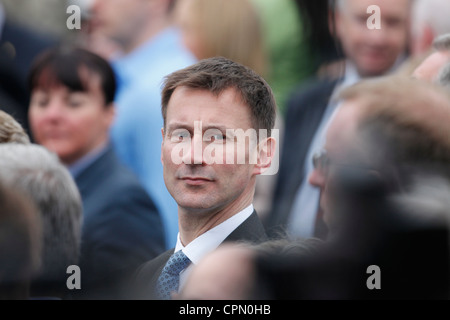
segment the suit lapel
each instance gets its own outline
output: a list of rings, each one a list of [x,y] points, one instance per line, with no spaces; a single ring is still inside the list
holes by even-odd
[[[247,242],[258,243],[267,240],[267,236],[264,228],[255,210],[254,212],[226,238],[223,242]]]
[[[98,181],[100,181],[106,177],[110,174],[115,170],[114,158],[115,156],[111,147],[107,147],[104,153],[102,154],[79,173],[75,178],[76,183],[79,189],[82,196],[87,197],[89,196],[93,187],[98,185]]]

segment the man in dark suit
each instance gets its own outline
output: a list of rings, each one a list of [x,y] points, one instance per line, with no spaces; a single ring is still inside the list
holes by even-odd
[[[38,142],[57,154],[73,175],[82,196],[84,213],[83,219],[80,266],[81,270],[82,285],[79,297],[86,299],[112,299],[123,298],[125,293],[123,289],[128,277],[138,266],[161,253],[164,249],[164,236],[160,216],[152,200],[138,182],[137,178],[120,163],[109,143],[109,129],[114,117],[113,101],[116,87],[113,71],[107,62],[98,56],[85,50],[66,48],[56,48],[46,52],[37,59],[30,75],[32,94],[29,117],[33,134]]]
[[[320,214],[319,202],[320,192],[309,184],[307,178],[313,169],[312,164],[313,155],[320,150],[324,142],[324,133],[328,124],[340,102],[332,98],[341,89],[356,83],[359,79],[384,75],[394,70],[403,60],[407,46],[410,0],[402,0],[395,3],[383,0],[376,2],[383,13],[381,17],[382,30],[371,30],[365,25],[369,16],[366,12],[368,7],[373,4],[370,0],[338,0],[336,3],[334,28],[346,58],[344,76],[340,79],[319,81],[295,93],[290,100],[287,113],[279,176],[275,190],[272,209],[265,222],[269,234],[287,233],[294,238],[315,236],[326,237],[326,232]]]
[[[202,61],[190,67],[173,73],[166,78],[162,94],[162,110],[164,122],[161,160],[163,164],[165,184],[178,205],[179,232],[176,247],[143,265],[137,272],[138,298],[170,299],[172,293],[183,287],[189,273],[202,257],[214,250],[224,242],[246,241],[251,242],[260,242],[266,239],[265,231],[252,205],[255,190],[256,176],[262,174],[270,167],[276,143],[271,134],[275,119],[276,106],[271,89],[263,79],[250,69],[224,58],[210,58]]]

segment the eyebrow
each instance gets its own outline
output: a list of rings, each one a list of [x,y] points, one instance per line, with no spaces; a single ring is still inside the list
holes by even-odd
[[[184,122],[175,122],[168,124],[167,129],[168,133],[176,129],[181,129],[179,128],[185,129],[189,131],[193,131],[194,129],[194,124],[188,124]],[[219,124],[206,124],[206,125],[202,123],[201,125],[202,131],[206,131],[212,129],[221,130],[219,131],[226,132],[226,130],[231,129]]]

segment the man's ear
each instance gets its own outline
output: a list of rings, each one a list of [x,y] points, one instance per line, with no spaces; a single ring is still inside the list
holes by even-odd
[[[164,128],[161,128],[162,139],[161,148],[161,162],[164,167],[163,154],[164,138]]]
[[[274,137],[269,137],[264,139],[258,144],[257,157],[257,161],[254,168],[254,175],[261,175],[270,168],[273,159],[275,155],[276,147],[276,141]]]

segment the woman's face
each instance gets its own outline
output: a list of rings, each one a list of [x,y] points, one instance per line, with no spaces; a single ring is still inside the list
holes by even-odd
[[[61,85],[45,89],[37,87],[32,93],[29,112],[29,120],[34,138],[37,142],[58,155],[63,163],[70,165],[108,140],[108,132],[114,116],[114,106],[105,106],[105,99],[101,89],[99,77],[93,77],[89,79],[88,90],[83,92],[71,91],[68,87]]]

